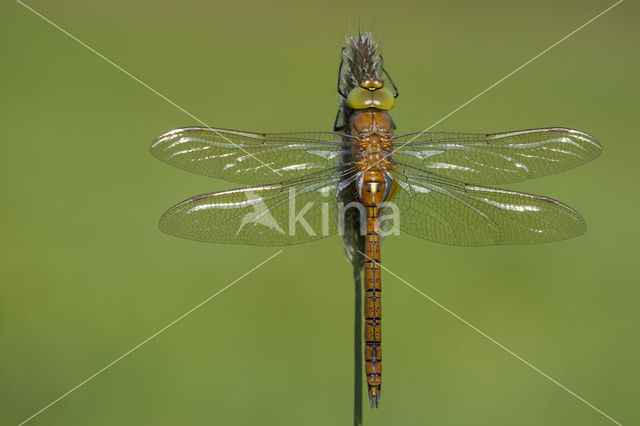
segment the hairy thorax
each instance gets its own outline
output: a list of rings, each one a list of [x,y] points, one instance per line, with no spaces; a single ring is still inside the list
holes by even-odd
[[[374,108],[370,108],[356,111],[352,116],[350,122],[350,127],[351,135],[355,137],[357,143],[353,148],[353,152],[356,163],[356,167],[359,171],[370,170],[388,171],[391,167],[391,161],[390,156],[392,149],[393,125],[391,118],[387,112]]]

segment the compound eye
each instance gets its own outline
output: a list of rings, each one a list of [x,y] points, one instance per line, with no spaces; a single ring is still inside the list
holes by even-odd
[[[373,98],[373,107],[384,110],[391,109],[394,105],[395,101],[393,93],[387,88],[381,88],[372,92]]]
[[[346,102],[349,107],[355,109],[364,109],[373,106],[374,101],[372,94],[376,93],[371,91],[361,87],[356,87],[351,90],[348,96]]]

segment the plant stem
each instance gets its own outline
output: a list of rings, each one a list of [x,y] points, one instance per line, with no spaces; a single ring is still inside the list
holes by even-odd
[[[354,320],[354,426],[363,426],[363,406],[362,391],[363,387],[362,378],[363,367],[362,360],[363,357],[362,344],[362,285],[361,262],[355,260],[353,264],[354,268],[355,299]],[[354,259],[356,259],[360,256],[355,256]]]

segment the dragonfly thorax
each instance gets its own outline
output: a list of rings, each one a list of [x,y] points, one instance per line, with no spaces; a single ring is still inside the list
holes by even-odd
[[[393,131],[393,123],[389,114],[385,111],[375,108],[370,108],[354,112],[350,120],[350,131],[355,143],[352,150],[355,166],[359,173],[359,177],[356,181],[357,198],[367,207],[376,206],[385,201],[391,187],[388,172],[391,168],[391,159]]]
[[[353,149],[353,157],[356,164],[356,168],[360,171],[371,169],[385,171],[389,170],[391,166],[391,161],[390,154],[392,150],[393,125],[389,113],[373,108],[369,109],[358,111],[352,115],[350,122],[351,135],[355,137],[356,144]]]
[[[351,136],[362,137],[372,133],[377,133],[388,138],[393,137],[393,123],[389,114],[385,111],[375,108],[366,108],[368,109],[359,110],[353,113],[350,119],[349,125]]]

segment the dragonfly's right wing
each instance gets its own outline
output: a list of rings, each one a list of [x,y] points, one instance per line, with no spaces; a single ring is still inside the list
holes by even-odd
[[[429,172],[461,181],[479,184],[505,184],[562,172],[581,165],[597,157],[602,150],[595,138],[583,132],[571,129],[555,127],[488,134],[431,132],[408,134],[394,138],[393,158],[396,168],[406,168],[408,173],[416,171]]]
[[[232,190],[195,196],[180,203],[168,210],[160,220],[160,228],[163,232],[178,237],[203,242],[268,246],[277,246],[303,243],[323,238],[336,233],[338,228],[336,212],[338,207],[338,199],[336,195],[339,185],[345,178],[339,171],[335,169],[276,184]]]
[[[396,206],[398,214],[394,218],[400,222],[395,224],[400,230],[420,238],[445,244],[471,246],[478,246],[512,244],[535,244],[557,241],[574,237],[585,232],[586,226],[583,218],[575,210],[560,202],[548,197],[469,184],[429,173],[404,174],[392,172],[398,186],[395,190],[389,206],[385,208],[385,214],[393,214],[392,207]]]
[[[243,184],[261,185],[268,182],[279,182],[339,165],[342,155],[349,153],[350,143],[344,141],[350,137],[340,133],[326,132],[265,134],[202,127],[188,127],[170,131],[157,138],[151,146],[151,153],[164,162],[187,171]]]

